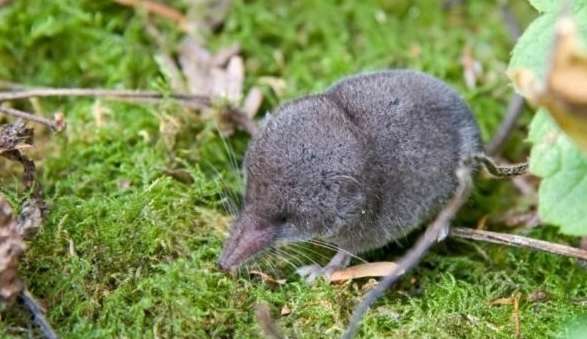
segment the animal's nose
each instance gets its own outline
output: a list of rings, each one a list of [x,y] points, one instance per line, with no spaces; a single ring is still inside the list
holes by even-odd
[[[231,269],[226,264],[225,260],[222,260],[225,258],[220,258],[220,259],[217,263],[218,268],[221,270],[225,272],[227,272]]]

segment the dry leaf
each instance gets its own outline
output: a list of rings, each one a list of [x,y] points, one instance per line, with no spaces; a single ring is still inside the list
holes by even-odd
[[[56,112],[54,115],[54,125],[57,132],[61,132],[61,131],[65,130],[66,126],[67,126],[63,112]]]
[[[548,73],[544,84],[537,80],[534,74],[528,70],[520,69],[512,71],[509,75],[517,88],[527,99],[535,105],[547,108],[557,123],[583,150],[587,151],[587,52],[580,44],[576,23],[570,16],[564,16],[557,21],[554,47]]]
[[[291,314],[292,311],[291,310],[287,305],[284,305],[281,310],[280,312],[281,316],[285,316]]]
[[[237,107],[239,105],[242,98],[242,94],[244,81],[244,64],[243,59],[239,56],[232,56],[229,60],[228,64],[225,71],[225,75],[223,79],[225,82],[221,88],[218,88],[217,94],[221,94],[219,96],[227,99],[229,103]]]
[[[389,275],[397,266],[397,264],[390,262],[376,262],[374,263],[369,263],[352,266],[332,273],[329,279],[331,282],[349,280],[367,277],[383,277]]]
[[[240,51],[240,45],[237,43],[230,46],[221,49],[212,57],[211,64],[216,67],[221,67],[225,66],[230,59],[232,57],[237,55]]]
[[[211,62],[212,58],[211,53],[204,48],[195,39],[187,38],[181,43],[179,54],[179,63],[186,79],[187,80],[189,92],[193,94],[206,95],[211,95],[212,92],[210,78]]]
[[[261,91],[258,87],[252,87],[245,98],[242,105],[242,111],[251,119],[253,119],[259,110],[261,106],[263,99],[263,95]]]

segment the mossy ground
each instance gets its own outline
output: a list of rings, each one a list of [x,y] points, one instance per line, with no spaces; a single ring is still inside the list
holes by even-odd
[[[32,292],[48,307],[48,319],[64,338],[144,337],[243,338],[260,336],[252,313],[255,302],[268,301],[285,332],[300,338],[339,337],[355,304],[361,299],[363,281],[337,285],[321,283],[310,287],[298,280],[284,260],[270,274],[289,279],[282,287],[269,286],[255,276],[229,277],[217,270],[215,263],[231,217],[223,208],[225,198],[239,193],[236,168],[247,143],[244,135],[221,139],[212,123],[196,119],[171,102],[152,107],[100,101],[107,119],[95,119],[95,99],[40,100],[44,112],[64,111],[70,128],[62,135],[50,135],[42,129],[37,130],[38,147],[30,153],[37,159],[51,209],[43,230],[30,245],[20,271]],[[288,85],[281,98],[265,85],[265,110],[288,98],[322,89],[345,73],[390,67],[409,67],[427,71],[453,84],[472,106],[487,141],[502,117],[511,90],[504,72],[512,45],[495,1],[468,1],[452,10],[442,11],[438,1],[283,1],[236,1],[222,30],[210,38],[213,47],[239,41],[246,61],[247,86],[258,84],[260,76],[282,77]],[[491,306],[490,301],[521,292],[520,317],[523,338],[564,336],[568,327],[587,313],[587,272],[573,260],[524,250],[451,240],[426,257],[423,263],[369,312],[362,327],[362,337],[510,338],[515,330],[511,305]],[[135,88],[166,90],[168,86],[154,59],[157,48],[145,34],[143,16],[110,1],[70,0],[34,1],[16,0],[0,10],[0,79],[36,86]],[[525,204],[508,183],[480,182],[473,198],[461,214],[461,222],[472,224],[482,215],[499,216],[511,206]],[[19,308],[1,314],[0,337],[28,337],[31,332],[27,318]],[[485,70],[477,89],[464,87],[460,59],[464,46],[469,46]],[[17,173],[3,161],[0,192],[17,204],[25,196]],[[525,130],[521,128],[508,145],[507,154],[516,159],[523,158]],[[160,132],[160,124],[175,116],[182,126],[174,142]],[[529,234],[561,242],[577,240],[559,237],[553,228],[540,227]],[[180,34],[169,22],[157,21],[170,43],[176,42]],[[171,170],[183,170],[193,182],[183,183],[166,174]],[[517,3],[516,11],[524,18],[532,17],[532,10]],[[369,259],[390,259],[390,251],[376,251]],[[533,302],[529,296],[538,291],[546,292],[547,299]],[[288,316],[278,316],[283,305],[292,310]],[[395,256],[402,252],[389,248]]]

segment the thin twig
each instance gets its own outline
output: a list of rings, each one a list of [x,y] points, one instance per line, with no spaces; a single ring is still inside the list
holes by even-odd
[[[509,138],[518,121],[523,110],[524,100],[520,95],[513,93],[508,104],[507,112],[495,135],[486,147],[486,152],[490,155],[495,155],[499,154],[505,143]],[[504,21],[513,42],[517,41],[521,34],[520,24],[508,5],[505,3],[500,6],[500,10]]]
[[[186,107],[197,110],[214,107],[218,102],[220,107],[225,113],[227,118],[239,125],[252,136],[259,130],[254,121],[238,108],[221,106],[221,98],[216,99],[203,95],[197,95],[185,93],[174,93],[164,94],[153,91],[127,90],[93,89],[75,88],[35,88],[35,89],[5,92],[0,92],[0,102],[5,101],[26,99],[34,97],[101,97],[124,101],[147,103],[157,103],[168,98],[180,101]],[[27,116],[31,116],[30,112]]]
[[[55,339],[59,338],[45,317],[44,311],[35,299],[25,287],[19,296],[19,299],[24,306],[30,313],[32,317],[33,321],[39,328],[44,337],[48,339]]]
[[[11,108],[7,107],[0,106],[0,112],[13,117],[20,118],[38,123],[42,124],[46,126],[55,131],[59,131],[59,126],[53,121],[44,117],[36,115],[26,112]]]
[[[470,171],[466,166],[462,166],[457,171],[457,177],[459,181],[459,185],[457,190],[452,198],[444,209],[440,211],[437,217],[427,228],[424,234],[420,237],[416,243],[397,263],[395,269],[379,283],[376,287],[372,289],[355,309],[352,316],[349,326],[342,339],[351,339],[357,330],[361,320],[372,304],[380,297],[402,276],[407,272],[415,267],[417,264],[433,245],[444,238],[448,234],[442,234],[450,228],[450,222],[463,205],[470,194],[472,185],[471,180]]]
[[[510,246],[526,248],[579,259],[587,260],[587,250],[583,250],[578,248],[573,247],[517,235],[487,231],[468,228],[455,227],[451,229],[450,236],[453,237],[481,241]]]
[[[183,93],[172,93],[168,95],[153,91],[125,90],[120,90],[81,88],[41,88],[28,90],[5,92],[0,92],[0,102],[4,101],[24,99],[34,97],[105,97],[152,102],[156,100],[158,101],[168,97],[169,98],[182,101],[191,107],[197,108],[208,107],[212,104],[212,100],[206,96]]]
[[[487,154],[492,155],[500,154],[499,153],[515,127],[520,116],[523,111],[524,100],[519,94],[513,94],[508,105],[507,112],[495,135],[486,147]]]
[[[518,20],[507,3],[503,3],[500,7],[501,14],[510,35],[510,36],[514,43],[518,40],[522,33],[522,29],[521,28]]]

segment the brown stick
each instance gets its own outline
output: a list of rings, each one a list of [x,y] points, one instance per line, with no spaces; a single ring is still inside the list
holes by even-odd
[[[153,91],[123,90],[96,89],[74,88],[40,88],[27,90],[6,92],[0,92],[0,101],[16,100],[25,99],[33,97],[53,97],[57,96],[80,97],[107,97],[121,99],[133,100],[151,102],[158,101],[167,97],[178,100],[180,100],[194,108],[208,107],[212,104],[212,100],[206,96],[181,93],[172,93],[167,96],[161,93]]]
[[[166,18],[172,21],[177,23],[180,28],[184,31],[188,31],[188,21],[185,15],[179,11],[173,8],[163,4],[154,1],[148,0],[114,0],[114,2],[122,5],[146,10],[149,13],[155,14],[162,17]]]
[[[426,229],[423,235],[419,238],[414,246],[398,261],[396,266],[389,275],[384,278],[376,287],[372,289],[355,309],[346,332],[343,335],[343,339],[351,339],[355,334],[364,315],[375,301],[402,276],[407,272],[414,268],[431,247],[439,241],[443,240],[449,232],[451,221],[465,202],[469,195],[472,187],[470,173],[470,169],[462,165],[457,171],[456,175],[459,181],[459,185],[454,195],[445,208],[442,209],[436,218]]]
[[[49,339],[57,339],[58,336],[48,322],[45,316],[44,311],[29,291],[25,288],[19,296],[20,301],[27,310],[30,313],[34,323],[38,326],[42,333],[44,338]]]
[[[510,234],[487,231],[459,227],[451,228],[450,235],[452,237],[481,241],[510,246],[526,248],[579,259],[583,260],[587,260],[587,251],[578,248],[530,238],[522,236]]]
[[[215,99],[208,96],[183,93],[171,93],[167,95],[153,91],[125,90],[93,89],[77,88],[34,88],[34,89],[4,92],[0,92],[0,102],[5,101],[26,99],[34,97],[103,97],[123,101],[150,103],[156,103],[168,98],[180,101],[186,107],[196,110],[213,107],[215,103]],[[239,109],[232,107],[225,107],[227,117],[239,125],[252,136],[258,131],[256,124],[243,112]],[[29,113],[21,112],[18,114],[24,114],[23,118],[30,117],[39,118]],[[36,121],[32,118],[28,120]]]
[[[5,107],[0,106],[0,113],[3,113],[7,115],[31,121],[42,124],[46,126],[55,131],[59,131],[59,126],[53,121],[43,117],[26,112],[11,108]]]
[[[517,94],[513,94],[508,105],[506,116],[505,116],[496,133],[490,142],[486,147],[486,152],[490,155],[495,155],[499,154],[515,127],[519,118],[523,111],[524,103],[524,99]]]

